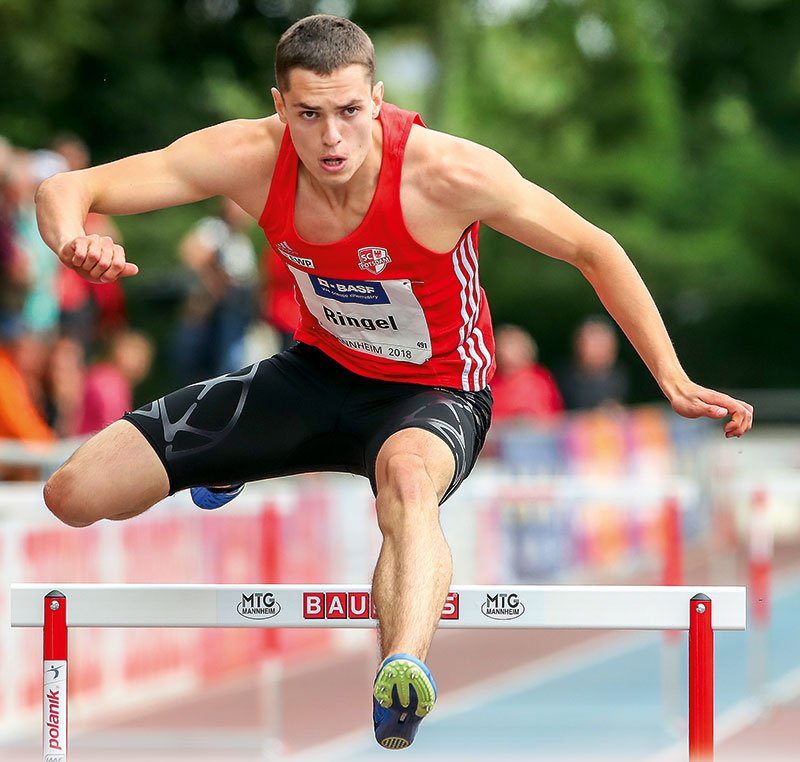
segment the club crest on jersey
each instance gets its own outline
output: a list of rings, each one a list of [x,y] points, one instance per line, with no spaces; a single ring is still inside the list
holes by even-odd
[[[384,248],[378,247],[365,247],[358,250],[359,264],[359,268],[363,270],[367,270],[375,274],[380,274],[391,261],[388,251]]]

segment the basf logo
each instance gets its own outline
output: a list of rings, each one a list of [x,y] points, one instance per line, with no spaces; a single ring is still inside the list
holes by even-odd
[[[525,608],[518,595],[514,593],[499,593],[494,595],[487,594],[486,600],[481,607],[481,611],[484,616],[497,620],[508,620],[517,618],[524,613]]]
[[[373,619],[377,618],[370,593],[365,591],[356,592],[303,592],[303,619]],[[459,600],[458,593],[449,593],[442,612],[441,619],[459,619]]]
[[[242,594],[242,598],[237,607],[237,612],[243,617],[254,620],[263,620],[271,618],[277,615],[281,611],[281,606],[276,600],[273,594],[269,592],[255,592],[250,594]]]

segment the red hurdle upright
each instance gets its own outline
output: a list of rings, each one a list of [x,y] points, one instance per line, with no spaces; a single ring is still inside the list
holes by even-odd
[[[63,593],[55,590],[48,593],[44,600],[43,656],[44,681],[43,698],[43,762],[67,762],[67,654],[68,650],[66,612],[66,598]]]
[[[693,597],[690,602],[689,653],[689,755],[691,762],[705,762],[713,759],[714,751],[714,636],[712,626],[711,599],[702,593]]]

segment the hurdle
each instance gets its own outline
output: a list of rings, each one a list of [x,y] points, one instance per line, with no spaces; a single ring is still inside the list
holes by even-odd
[[[374,628],[376,624],[370,585],[266,584],[259,585],[13,584],[10,591],[11,626],[43,628],[43,762],[66,762],[68,733],[67,710],[68,630],[72,627],[253,627],[262,628],[307,627]],[[746,591],[745,587],[512,585],[502,586],[452,586],[439,620],[442,628],[466,628],[644,630],[681,630],[689,632],[689,759],[696,762],[714,759],[714,630],[744,630],[746,626]]]

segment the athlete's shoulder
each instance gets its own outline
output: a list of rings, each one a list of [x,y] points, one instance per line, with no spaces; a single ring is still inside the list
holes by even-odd
[[[201,148],[208,156],[241,165],[245,168],[252,167],[254,163],[261,168],[266,164],[274,163],[277,159],[284,128],[277,116],[272,116],[259,119],[237,119],[224,122],[202,129],[177,141],[175,146],[183,142],[196,149]]]
[[[165,154],[171,166],[176,167],[185,178],[208,195],[220,195],[230,197],[257,219],[262,210],[279,153],[284,127],[276,116],[259,119],[237,119],[210,126],[180,138],[168,147]]]
[[[403,176],[415,185],[417,189],[441,204],[458,208],[481,208],[485,197],[491,193],[499,173],[508,171],[509,162],[494,150],[475,142],[446,133],[414,125],[410,132],[404,159]]]

